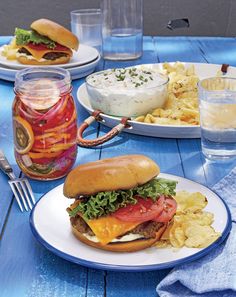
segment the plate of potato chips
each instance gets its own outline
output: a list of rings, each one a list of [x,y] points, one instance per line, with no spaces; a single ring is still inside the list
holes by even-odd
[[[221,76],[225,74],[221,71],[222,65],[202,63],[195,63],[173,62],[171,63],[163,63],[139,65],[134,67],[142,67],[142,69],[153,69],[157,70],[161,73],[167,75],[169,78],[167,99],[163,107],[150,110],[150,112],[133,118],[129,121],[130,127],[122,131],[130,133],[148,136],[170,138],[200,138],[200,125],[198,99],[198,90],[197,86],[200,79],[217,76]],[[81,104],[89,113],[93,113],[85,83],[78,90],[77,95],[78,99]],[[103,120],[101,123],[109,127],[114,127],[120,122],[120,118],[103,113],[102,116]],[[236,67],[228,67],[227,72],[227,76],[236,77]]]
[[[56,187],[42,197],[36,205],[31,214],[30,221],[32,231],[38,240],[49,250],[59,256],[67,260],[77,264],[93,268],[100,269],[122,271],[146,271],[170,268],[185,263],[195,260],[211,252],[216,248],[225,240],[231,229],[231,218],[229,210],[224,201],[216,194],[208,188],[185,178],[173,175],[160,173],[158,177],[170,180],[177,181],[176,193],[173,197],[177,203],[177,210],[175,215],[160,240],[151,247],[135,252],[113,252],[94,248],[81,242],[75,237],[71,231],[71,226],[66,209],[72,203],[63,194],[63,184]],[[44,224],[48,221],[48,217],[55,224]]]

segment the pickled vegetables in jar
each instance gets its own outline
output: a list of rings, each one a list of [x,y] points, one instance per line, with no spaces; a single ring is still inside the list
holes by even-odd
[[[68,71],[64,69],[53,67],[34,67],[32,68],[27,68],[17,73],[15,84],[15,99],[13,104],[14,149],[16,161],[24,174],[34,179],[50,180],[60,178],[67,174],[75,162],[77,151],[76,137],[77,135],[77,118],[75,104],[71,92],[71,86],[70,75]]]

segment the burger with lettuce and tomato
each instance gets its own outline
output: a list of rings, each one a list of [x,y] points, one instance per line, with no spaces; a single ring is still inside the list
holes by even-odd
[[[160,171],[158,166],[154,161],[143,155],[126,155],[83,164],[77,167],[70,172],[67,177],[64,184],[64,196],[75,199],[74,203],[70,205],[67,210],[69,214],[72,227],[72,231],[77,238],[84,243],[96,248],[117,252],[131,252],[141,250],[149,247],[153,245],[159,240],[175,214],[177,205],[173,197],[175,195],[176,181],[159,178],[157,177]]]
[[[15,28],[15,41],[18,48],[17,55],[17,61],[22,64],[33,65],[52,65],[63,64],[68,63],[73,54],[72,50],[78,50],[79,42],[76,36],[71,32],[62,26],[50,20],[46,19],[40,19],[35,21],[31,25],[31,30],[26,30],[19,28]]]

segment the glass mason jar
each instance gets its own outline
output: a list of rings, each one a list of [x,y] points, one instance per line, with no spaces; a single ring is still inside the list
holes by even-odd
[[[33,179],[46,180],[50,180],[60,178],[66,175],[75,162],[77,151],[76,137],[77,135],[77,118],[75,104],[71,92],[71,84],[69,72],[65,69],[53,67],[34,67],[22,70],[17,73],[15,83],[15,99],[13,103],[13,108],[14,150],[16,160],[23,173]]]

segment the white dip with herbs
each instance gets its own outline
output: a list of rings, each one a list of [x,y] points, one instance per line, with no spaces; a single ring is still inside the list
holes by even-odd
[[[86,85],[90,100],[91,105],[93,109],[98,109],[107,114],[117,116],[121,116],[134,117],[145,114],[156,108],[163,106],[167,95],[167,86],[168,78],[159,73],[158,71],[144,66],[138,66],[136,67],[113,69],[107,70],[93,74],[88,77],[87,76]]]

